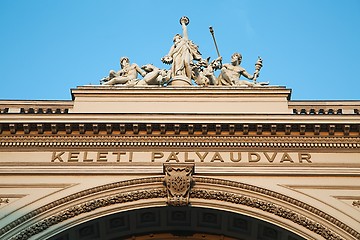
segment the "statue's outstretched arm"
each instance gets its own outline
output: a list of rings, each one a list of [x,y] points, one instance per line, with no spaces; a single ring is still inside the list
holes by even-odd
[[[172,57],[175,47],[174,44],[170,49],[168,54],[165,56],[161,58],[161,61],[166,64],[171,64],[173,62],[173,58]]]
[[[254,77],[255,76],[250,74],[245,70],[244,69],[241,73],[241,75],[242,75],[248,79],[252,80]]]
[[[186,25],[190,24],[189,23],[189,19],[186,17],[182,17],[180,20],[181,26],[182,24],[183,34],[183,38],[187,40],[188,40],[188,33]]]

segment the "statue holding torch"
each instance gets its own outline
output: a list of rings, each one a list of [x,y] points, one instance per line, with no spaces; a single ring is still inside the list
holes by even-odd
[[[216,82],[216,85],[231,85],[229,86],[235,85],[258,86],[267,85],[267,82],[263,82],[257,83],[256,81],[259,76],[260,71],[262,67],[262,60],[259,56],[255,66],[255,71],[253,75],[249,74],[244,68],[240,66],[242,59],[242,55],[239,53],[234,53],[231,58],[231,63],[226,64],[222,65],[222,58],[220,54],[214,34],[214,29],[210,25],[209,29],[212,36],[218,57],[219,58],[215,60],[220,63],[218,68],[222,70]],[[241,75],[250,80],[254,80],[252,82],[244,80],[240,80]]]

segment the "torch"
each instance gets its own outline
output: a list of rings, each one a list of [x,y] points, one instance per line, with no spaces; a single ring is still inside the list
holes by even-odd
[[[263,65],[262,64],[262,60],[260,56],[259,55],[257,62],[255,64],[255,70],[253,80],[256,85],[256,80],[259,76],[260,71]]]

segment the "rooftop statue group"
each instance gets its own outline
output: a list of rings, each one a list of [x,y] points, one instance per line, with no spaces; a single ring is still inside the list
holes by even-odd
[[[150,63],[140,67],[135,63],[131,64],[129,58],[125,57],[121,57],[120,62],[121,69],[118,71],[111,70],[108,77],[103,78],[99,83],[110,86],[116,85],[135,86],[144,86],[148,85],[157,86],[188,86],[192,85],[205,86],[211,85],[220,86],[242,86],[251,87],[268,85],[268,82],[257,82],[262,65],[262,60],[260,56],[255,64],[255,70],[253,74],[248,73],[244,68],[240,66],[243,56],[239,53],[234,53],[231,57],[231,63],[222,64],[222,58],[219,53],[215,39],[212,27],[209,28],[212,35],[218,55],[218,57],[210,62],[210,58],[203,59],[197,45],[192,42],[188,37],[187,26],[190,20],[186,17],[181,17],[180,22],[184,35],[176,34],[173,39],[173,43],[167,55],[160,59],[164,64],[171,64],[171,68],[168,70],[158,68]],[[215,73],[216,70],[221,70],[220,74],[216,78]],[[249,80],[240,80],[241,75]],[[142,79],[137,78],[140,73]]]

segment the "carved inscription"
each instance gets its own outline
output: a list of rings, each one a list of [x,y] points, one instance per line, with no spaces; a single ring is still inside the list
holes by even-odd
[[[140,162],[165,163],[247,163],[252,164],[257,163],[286,164],[293,164],[297,163],[304,164],[312,164],[311,154],[302,152],[301,153],[293,152],[206,152],[208,151],[200,152],[160,152],[162,151],[144,152],[118,151],[110,152],[104,151],[98,152],[78,151],[69,152],[61,151],[52,153],[51,162],[87,163],[98,162],[96,163],[115,162],[123,163]]]

